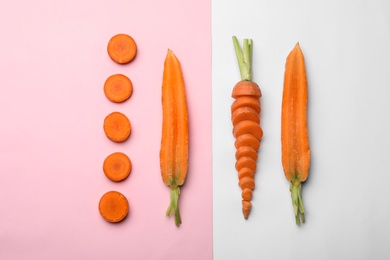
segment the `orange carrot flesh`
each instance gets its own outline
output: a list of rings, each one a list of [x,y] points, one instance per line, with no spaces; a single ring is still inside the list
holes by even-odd
[[[127,155],[121,152],[115,152],[106,157],[103,164],[103,170],[108,179],[117,182],[121,181],[127,178],[130,174],[132,168],[132,164],[131,161]]]
[[[238,149],[243,146],[248,147],[248,146],[252,148],[257,151],[259,149],[260,145],[260,143],[258,139],[254,136],[250,134],[244,134],[239,136],[238,136],[235,141],[235,145],[236,149]]]
[[[126,34],[117,34],[110,39],[107,47],[107,51],[109,56],[113,61],[118,63],[121,64],[125,64],[130,62],[135,58],[137,51],[137,46],[133,38],[130,36]]]
[[[262,95],[261,91],[259,87],[256,82],[245,80],[238,82],[234,87],[232,93],[232,97],[236,99],[241,96],[251,96],[257,99],[259,99]]]
[[[298,42],[287,57],[285,70],[283,94],[282,104],[281,131],[282,153],[282,163],[286,179],[291,182],[290,188],[293,204],[294,212],[297,224],[305,221],[304,216],[304,207],[301,195],[301,183],[307,179],[309,173],[310,159],[310,152],[307,122],[307,103],[308,95],[306,73],[303,54]]]
[[[235,167],[238,173],[242,168],[246,167],[249,168],[255,172],[257,167],[256,165],[256,161],[249,157],[242,157],[238,159],[235,164]]]
[[[242,167],[238,172],[238,176],[239,180],[240,180],[246,177],[254,178],[255,173],[252,168],[246,167]]]
[[[102,217],[107,221],[112,223],[116,223],[122,221],[128,214],[129,210],[129,206],[127,198],[122,194],[116,191],[109,191],[102,196],[99,202],[99,211]]]
[[[249,212],[250,214],[252,203],[248,200],[244,200],[243,198],[242,203],[242,210],[244,218],[247,219],[249,216]]]
[[[236,159],[235,167],[238,173],[239,185],[242,191],[242,211],[245,219],[248,218],[252,205],[250,201],[252,200],[253,190],[255,186],[254,176],[257,168],[257,160],[258,156],[257,152],[260,147],[260,141],[263,135],[263,132],[260,126],[260,116],[261,108],[259,99],[262,95],[261,91],[257,83],[252,81],[252,40],[248,39],[244,39],[243,49],[239,44],[237,38],[233,36],[233,41],[241,75],[241,80],[233,88],[231,97],[235,99],[231,106],[231,119],[233,127],[233,135],[236,139],[234,144],[236,149],[235,157]]]
[[[257,113],[258,115],[261,111],[260,100],[250,96],[241,96],[240,98],[236,99],[233,103],[231,107],[231,112],[234,113],[234,111],[242,107],[249,107],[254,109]]]
[[[104,84],[104,92],[107,99],[111,101],[116,103],[120,103],[125,101],[131,97],[133,90],[133,86],[131,80],[126,76],[122,74],[114,74],[107,78],[107,79]]]
[[[103,128],[104,126],[104,131],[106,135],[111,141],[119,143],[124,142],[128,139],[131,133],[131,125],[129,120],[123,113],[117,112],[112,112],[111,114],[107,115],[104,121]]]
[[[235,157],[237,161],[239,159],[237,158],[245,157],[249,157],[256,161],[257,161],[258,157],[257,151],[253,148],[249,146],[241,146],[236,150]]]
[[[233,130],[233,134],[236,138],[241,135],[246,134],[250,134],[257,138],[257,140],[260,140],[262,138],[263,134],[263,132],[261,128],[258,123],[255,122],[250,120],[245,120],[238,123],[238,124],[234,126]]]
[[[184,184],[186,178],[188,167],[188,144],[189,140],[188,125],[188,113],[184,82],[180,62],[171,50],[168,51],[164,64],[162,91],[162,108],[163,112],[162,133],[160,155],[160,166],[163,182],[170,187],[171,193],[171,202],[166,213],[168,217],[173,210],[175,218],[175,222],[178,227],[182,223],[178,205],[178,201],[180,193],[180,186]]]
[[[238,108],[232,113],[231,120],[233,125],[235,125],[242,121],[247,120],[253,121],[259,124],[260,123],[260,119],[259,115],[254,108],[248,107],[240,107],[242,108]]]

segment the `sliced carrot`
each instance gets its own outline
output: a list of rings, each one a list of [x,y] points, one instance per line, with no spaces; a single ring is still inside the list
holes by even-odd
[[[129,99],[132,94],[133,90],[133,86],[131,80],[126,76],[122,74],[114,74],[107,78],[107,79],[104,84],[104,92],[106,97],[111,101],[116,103],[120,103],[125,101],[125,100]]]
[[[121,152],[116,152],[107,156],[103,164],[103,170],[106,176],[111,180],[117,182],[121,181],[125,179],[129,176],[130,173],[132,168],[132,164],[131,161],[127,155]]]
[[[112,112],[111,114],[107,115],[104,121],[104,130],[106,135],[111,141],[120,143],[126,141],[129,137],[131,133],[131,125],[129,120],[123,113],[117,112]]]
[[[128,214],[129,210],[129,206],[127,198],[122,194],[120,192],[114,191],[109,191],[102,196],[99,202],[99,211],[101,215],[106,221],[114,223],[122,221]]]
[[[260,143],[258,139],[254,136],[250,134],[242,134],[237,137],[235,141],[235,145],[236,149],[238,149],[243,146],[247,146],[251,147],[255,150],[257,151],[260,147]]]
[[[250,96],[255,98],[258,99],[262,96],[261,91],[259,87],[256,82],[246,80],[242,80],[235,85],[232,92],[232,97],[236,99],[241,96]]]
[[[242,209],[245,219],[247,219],[251,208],[252,191],[255,186],[254,176],[257,166],[256,164],[258,156],[257,152],[260,147],[260,141],[263,135],[263,132],[260,126],[260,116],[261,108],[259,99],[262,95],[261,91],[257,83],[252,80],[252,57],[253,41],[250,39],[244,39],[244,43],[242,49],[235,35],[233,41],[241,77],[241,81],[237,82],[233,88],[231,96],[235,99],[231,106],[231,119],[233,127],[233,134],[235,138],[236,158],[236,162],[235,167],[238,172],[239,184],[242,190]]]
[[[231,111],[232,113],[237,109],[241,107],[250,107],[254,109],[259,114],[261,111],[260,100],[253,97],[247,96],[243,96],[234,101],[231,106]]]
[[[256,161],[258,157],[257,151],[251,147],[247,146],[242,146],[236,150],[235,157],[237,159],[243,157],[249,157]]]
[[[124,64],[128,63],[134,59],[136,55],[137,51],[137,46],[133,38],[130,36],[126,34],[117,34],[110,39],[108,44],[107,49],[108,54],[112,60],[120,64]]]
[[[236,138],[241,135],[246,134],[250,134],[254,136],[259,140],[262,138],[263,134],[263,132],[261,128],[258,123],[254,122],[250,120],[245,120],[238,123],[238,124],[234,126],[233,130],[233,134]]]

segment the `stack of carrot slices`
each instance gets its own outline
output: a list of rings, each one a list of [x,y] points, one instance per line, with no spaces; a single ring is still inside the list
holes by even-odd
[[[116,191],[109,191],[102,196],[99,202],[99,211],[102,217],[107,221],[113,223],[122,221],[129,214],[129,206],[128,201],[124,195]],[[108,55],[113,61],[119,64],[126,64],[130,62],[135,58],[137,51],[137,47],[133,38],[126,34],[117,34],[110,39],[107,48]],[[131,132],[131,125],[130,121],[126,115],[120,112],[111,112],[104,120],[103,127],[105,134],[110,141],[117,143],[123,143],[129,139]],[[108,179],[114,182],[119,182],[124,180],[130,175],[132,168],[132,164],[130,159],[125,153],[119,152],[114,152],[106,157],[103,163],[103,172]],[[116,103],[121,103],[129,99],[133,92],[133,85],[130,79],[126,76],[122,74],[113,74],[107,78],[104,84],[104,94],[109,101]]]

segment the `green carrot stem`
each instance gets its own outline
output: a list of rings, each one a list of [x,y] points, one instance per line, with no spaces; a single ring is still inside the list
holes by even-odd
[[[180,226],[181,222],[182,224],[181,219],[178,204],[179,197],[180,193],[180,188],[178,187],[175,188],[170,190],[170,204],[166,212],[166,216],[170,216],[171,212],[174,211],[175,221],[176,226]]]
[[[252,80],[252,59],[253,47],[253,43],[252,39],[244,39],[243,42],[243,47],[241,48],[236,36],[233,36],[233,42],[237,59],[240,71],[241,76],[241,80],[245,80],[250,81]]]
[[[293,181],[290,186],[290,190],[291,194],[293,207],[296,220],[296,224],[298,225],[305,222],[304,211],[304,207],[301,194],[301,183],[298,181]]]

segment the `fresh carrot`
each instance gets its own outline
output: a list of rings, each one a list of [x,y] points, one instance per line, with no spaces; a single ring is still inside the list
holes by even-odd
[[[126,76],[122,74],[115,74],[110,76],[106,79],[106,80],[104,84],[104,92],[106,97],[111,101],[116,103],[120,103],[125,101],[131,97],[133,90],[133,86],[131,80]]]
[[[105,119],[103,124],[105,133],[106,135],[111,141],[119,143],[124,142],[128,139],[131,133],[131,125],[129,119],[123,113],[117,112],[112,112],[111,114],[107,115]]]
[[[132,166],[132,165],[131,161],[127,155],[121,152],[116,152],[107,156],[103,164],[103,171],[106,176],[111,180],[117,182],[121,181],[127,178],[131,172]]]
[[[188,144],[189,140],[188,125],[188,115],[185,90],[184,82],[180,62],[171,50],[168,50],[164,64],[162,91],[162,133],[160,155],[160,165],[163,182],[170,187],[170,195],[171,197],[170,204],[166,212],[167,217],[174,211],[175,222],[178,227],[181,223],[181,219],[178,205],[178,201],[180,193],[180,186],[184,184],[186,178],[188,167]]]
[[[283,96],[282,101],[281,132],[282,154],[282,163],[286,179],[291,183],[290,188],[294,212],[297,224],[305,221],[304,212],[304,207],[301,194],[301,183],[307,179],[309,173],[310,159],[310,153],[307,118],[307,109],[308,91],[304,58],[302,51],[298,43],[297,43],[294,48],[287,57],[285,69]]]
[[[235,141],[236,155],[235,153],[236,162],[235,167],[238,173],[239,185],[242,191],[242,211],[245,219],[248,218],[252,205],[251,201],[255,184],[254,178],[257,167],[258,151],[260,147],[260,141],[263,135],[263,132],[260,126],[260,116],[261,108],[259,99],[262,95],[259,87],[252,79],[252,55],[253,43],[251,39],[244,39],[243,49],[240,45],[236,37],[232,36],[241,76],[241,80],[234,87],[232,91],[232,96],[235,100],[231,106],[231,119],[233,127],[233,135],[236,139]]]
[[[129,210],[129,206],[127,198],[122,194],[120,192],[114,191],[109,191],[102,196],[99,202],[99,211],[101,215],[106,221],[114,223],[122,221],[128,214]]]
[[[130,62],[135,58],[137,51],[137,46],[133,38],[130,36],[126,34],[117,34],[110,39],[108,44],[107,49],[108,54],[112,60],[120,64],[125,64]]]

